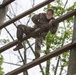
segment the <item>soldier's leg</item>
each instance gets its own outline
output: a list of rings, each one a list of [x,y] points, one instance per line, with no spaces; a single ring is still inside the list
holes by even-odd
[[[40,53],[42,41],[42,37],[37,37],[39,38],[35,38],[35,57],[38,58],[40,57]]]
[[[22,43],[22,41],[21,41],[23,37],[24,32],[26,35],[30,33],[33,29],[33,28],[23,25],[19,25],[17,28],[17,37],[19,41],[19,42],[15,49],[14,48],[15,51],[19,49],[23,48]]]
[[[17,28],[17,37],[20,41],[22,38],[24,33],[25,35],[26,33],[26,35],[30,33],[30,32],[34,30],[34,28],[24,25],[19,25]]]
[[[17,25],[17,36],[18,40],[21,40],[23,36],[23,25],[19,25],[18,27]]]

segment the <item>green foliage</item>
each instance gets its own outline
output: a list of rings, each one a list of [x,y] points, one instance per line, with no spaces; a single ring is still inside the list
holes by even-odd
[[[59,27],[57,33],[55,34],[51,34],[49,31],[46,37],[46,41],[44,43],[46,46],[46,51],[45,49],[44,53],[47,54],[52,51],[57,49],[58,48],[59,48],[72,41],[72,36],[73,26],[73,22],[74,18],[72,17],[70,18],[69,18],[66,20],[60,23],[59,22]],[[76,7],[76,1],[72,6],[66,7],[65,4],[61,1],[63,0],[56,0],[53,5],[51,4],[47,5],[44,9],[44,11],[48,9],[49,8],[53,8],[55,12],[54,16],[57,17],[59,17],[64,14],[75,9]],[[60,62],[59,61],[58,65],[56,70],[56,66],[54,64],[50,65],[54,67],[52,67],[54,73],[59,67],[58,66],[60,66],[60,71],[59,75],[63,75],[61,74],[65,71],[64,70],[68,71],[65,69],[68,65],[69,53],[70,52],[66,52],[62,54],[61,54],[59,59],[59,55],[57,58],[56,56],[56,61],[58,57]],[[48,61],[47,64],[50,64]],[[49,75],[48,73],[47,75]]]
[[[8,38],[7,40],[5,39],[0,39],[0,43],[4,43],[5,44],[9,42]]]
[[[0,75],[3,75],[5,73],[1,70],[3,70],[2,66],[3,62],[3,57],[0,53]]]
[[[2,66],[3,62],[3,57],[0,53],[0,75],[3,75],[4,74]],[[0,39],[0,44],[5,44],[9,42],[8,38],[7,40],[5,39]]]

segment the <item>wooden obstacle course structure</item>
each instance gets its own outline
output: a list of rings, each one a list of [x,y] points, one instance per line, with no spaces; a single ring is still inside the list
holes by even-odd
[[[76,42],[68,44],[63,47],[56,50],[50,53],[39,58],[35,60],[34,61],[22,66],[21,67],[10,72],[4,75],[16,75],[29,69],[45,61],[47,61],[47,60],[52,58],[60,54],[62,54],[62,53],[67,51],[75,47],[76,46]]]
[[[35,60],[34,61],[22,66],[21,67],[14,70],[4,75],[16,75],[31,68],[45,61],[47,61],[47,60],[56,56],[63,53],[64,52],[65,52],[75,47],[76,46],[76,42],[71,42],[73,43],[70,43],[61,48],[58,49],[50,53]],[[6,22],[2,25],[1,24],[0,29],[4,28],[5,27],[18,20],[31,13],[44,6],[45,5],[49,4],[51,2],[55,0],[47,0],[38,5],[28,10],[21,14],[10,20]],[[76,10],[72,10],[74,11],[69,12],[66,14],[54,20],[52,23],[59,23],[75,15],[76,15]],[[34,36],[39,33],[41,33],[47,28],[49,28],[50,25],[45,26],[47,27],[42,28],[38,29],[40,30],[34,31],[32,32],[23,38],[22,41],[29,39],[29,38]],[[2,47],[0,47],[0,52],[1,54],[4,50],[5,51],[10,48],[16,45],[17,43],[18,45],[18,40],[14,40],[16,41],[11,42],[6,45]]]
[[[76,10],[72,10],[74,11],[69,12],[66,14],[54,20],[52,23],[58,23],[62,22],[62,21],[67,19],[75,15],[76,14]],[[29,38],[34,36],[39,33],[43,32],[46,28],[49,28],[49,25],[45,26],[47,27],[42,28],[37,31],[34,31],[29,34],[22,39],[22,41],[29,39]],[[4,46],[0,48],[0,53],[16,45],[17,43],[18,45],[18,40],[14,40],[16,41],[11,42]]]
[[[16,0],[8,0],[7,2],[0,5],[0,9],[5,7],[14,1]]]
[[[41,3],[30,9],[26,11],[12,19],[6,22],[0,26],[0,30],[1,29],[5,27],[18,20],[26,16],[40,8],[48,4],[53,1],[55,0],[45,0],[45,1]]]

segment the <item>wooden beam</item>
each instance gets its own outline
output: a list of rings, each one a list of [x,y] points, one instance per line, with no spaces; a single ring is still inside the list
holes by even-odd
[[[74,11],[69,12],[66,14],[54,20],[52,23],[58,23],[69,18],[70,17],[71,17],[76,14],[76,10],[72,10]],[[50,25],[45,25],[47,26],[38,30],[36,30],[32,32],[23,38],[22,41],[29,39],[29,38],[34,36],[39,33],[43,32],[47,27],[48,29]],[[16,41],[11,42],[6,45],[2,47],[0,47],[0,53],[16,45],[17,43],[18,45],[18,40],[14,40]]]
[[[18,68],[4,75],[16,75],[31,68],[45,61],[47,61],[47,60],[56,56],[63,53],[64,52],[65,52],[75,47],[76,47],[76,42],[72,42],[74,43],[70,43],[66,45],[59,49],[55,50],[52,52],[37,59],[32,62],[29,63]]]
[[[6,7],[6,6],[16,0],[8,0],[8,1],[0,5],[0,9]]]
[[[1,29],[5,27],[18,20],[24,17],[25,16],[26,16],[40,8],[48,4],[53,1],[55,0],[45,0],[45,1],[41,3],[30,9],[26,11],[12,19],[6,22],[0,26],[0,30]]]

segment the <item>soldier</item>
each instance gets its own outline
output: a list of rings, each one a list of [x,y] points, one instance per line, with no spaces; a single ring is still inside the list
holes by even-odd
[[[21,41],[21,40],[23,36],[23,34],[27,34],[26,35],[30,33],[32,31],[33,31],[38,28],[43,27],[48,24],[51,24],[52,20],[56,19],[53,17],[54,13],[54,10],[52,9],[48,9],[46,13],[41,13],[37,15],[34,15],[32,18],[33,23],[35,24],[34,27],[34,28],[23,25],[19,25],[17,28],[17,37],[20,42],[14,50],[17,50],[22,48]],[[55,34],[58,28],[58,24],[52,24],[49,28],[49,29],[44,31],[44,32],[37,34],[39,35],[34,37],[35,39],[35,54],[36,58],[40,57],[40,53],[41,47],[40,47],[42,43],[42,41],[45,37],[48,31],[49,31],[53,34]]]

